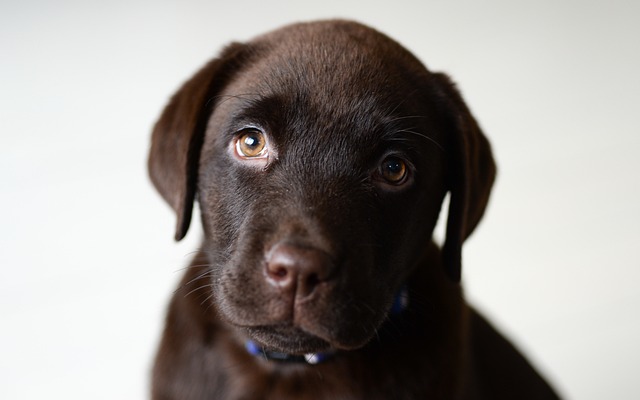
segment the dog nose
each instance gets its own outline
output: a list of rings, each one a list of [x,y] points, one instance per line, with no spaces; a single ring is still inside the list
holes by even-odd
[[[327,281],[330,277],[333,268],[333,264],[328,254],[318,249],[298,246],[284,243],[280,243],[273,247],[267,256],[266,265],[266,276],[269,283],[289,291],[294,291],[295,295],[302,298],[306,297],[311,294],[320,283]]]

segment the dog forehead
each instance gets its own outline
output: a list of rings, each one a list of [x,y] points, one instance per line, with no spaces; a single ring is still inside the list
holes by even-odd
[[[255,62],[247,71],[247,82],[263,93],[303,93],[314,106],[334,107],[336,111],[347,109],[348,102],[360,100],[359,106],[364,107],[363,100],[375,99],[379,101],[386,97],[391,104],[398,99],[398,91],[409,88],[417,80],[417,76],[426,73],[424,66],[400,45],[373,29],[349,22],[334,21],[293,25],[258,38],[251,43],[256,50]]]
[[[380,141],[381,136],[398,129],[399,123],[390,125],[390,121],[400,121],[405,117],[425,113],[416,106],[415,95],[420,82],[420,71],[423,75],[427,70],[414,60],[407,61],[402,48],[376,32],[366,30],[359,37],[348,31],[317,32],[313,29],[306,29],[300,33],[293,27],[273,36],[267,36],[252,43],[255,55],[238,71],[222,93],[220,104],[228,109],[224,113],[250,125],[254,123],[270,129],[275,134],[290,135],[285,139],[289,142],[303,136],[307,142],[315,140],[321,144],[329,144],[338,141],[345,145],[353,144],[359,146],[365,141]]]

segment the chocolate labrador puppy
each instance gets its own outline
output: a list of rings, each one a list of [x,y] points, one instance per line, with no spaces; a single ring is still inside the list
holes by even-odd
[[[156,188],[177,214],[176,239],[184,237],[190,224],[193,202],[198,200],[205,237],[172,300],[153,372],[152,399],[549,399],[558,397],[520,354],[463,300],[460,284],[461,246],[482,217],[496,172],[490,146],[448,76],[428,71],[414,56],[387,36],[359,24],[343,20],[290,25],[244,44],[234,43],[187,81],[168,103],[153,131],[148,170]],[[451,194],[445,243],[441,250],[431,239],[445,194]]]

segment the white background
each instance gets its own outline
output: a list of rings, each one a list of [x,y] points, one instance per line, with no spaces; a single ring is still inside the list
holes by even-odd
[[[230,40],[242,40],[292,21],[331,17],[355,18],[378,28],[404,44],[432,69],[450,72],[492,142],[500,171],[488,214],[465,248],[464,283],[469,298],[524,350],[567,399],[640,399],[640,311],[638,246],[640,149],[640,1],[365,1],[325,0],[308,4],[301,1],[53,1],[0,1],[0,399],[141,399],[147,397],[149,369],[167,301],[201,234],[194,228],[184,243],[173,244],[174,216],[150,186],[144,169],[150,129],[168,97],[178,85]]]

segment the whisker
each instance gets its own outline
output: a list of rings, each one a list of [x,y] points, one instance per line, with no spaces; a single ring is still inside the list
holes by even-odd
[[[202,289],[211,287],[214,285],[210,284],[206,284],[198,287],[190,291],[183,296],[185,298],[193,293]]]
[[[444,147],[440,145],[437,141],[430,137],[422,133],[410,130],[400,130],[393,133],[395,134],[402,133],[406,133],[413,134],[428,140],[429,141],[436,145],[440,150],[444,152],[445,151]]]
[[[427,116],[423,115],[409,115],[407,116],[401,116],[393,118],[387,121],[387,122],[391,123],[394,122],[408,119],[427,118]]]
[[[206,264],[191,264],[173,271],[175,272],[174,273],[180,272],[193,268],[209,267],[208,268],[212,267],[212,265],[208,263],[204,263]]]
[[[206,270],[206,271],[195,277],[187,282],[183,285],[181,286],[185,287],[193,283],[198,280],[203,278],[212,273],[212,271],[210,270]]]
[[[199,250],[196,250],[188,252],[184,255],[185,258],[188,257],[198,254],[201,251]]]
[[[200,304],[201,306],[205,304],[204,303],[209,301],[214,295],[212,292],[211,294],[206,297]],[[208,311],[209,307],[211,307],[212,303],[211,301],[210,304],[205,310],[205,312]]]
[[[208,311],[209,313],[210,308],[214,306],[214,302],[213,301],[209,301],[214,295],[213,291],[212,290],[211,294],[200,303],[202,305],[206,302],[210,303],[207,306],[204,311],[205,315]]]
[[[207,275],[211,274],[212,271],[209,270],[192,279],[184,284],[179,286],[178,288],[174,290],[174,294],[185,289],[190,285],[203,278],[207,277]],[[187,295],[191,293],[190,291]]]
[[[401,105],[405,103],[405,101],[412,97],[418,90],[417,88],[411,92],[401,101],[389,112],[389,115],[393,115]]]

